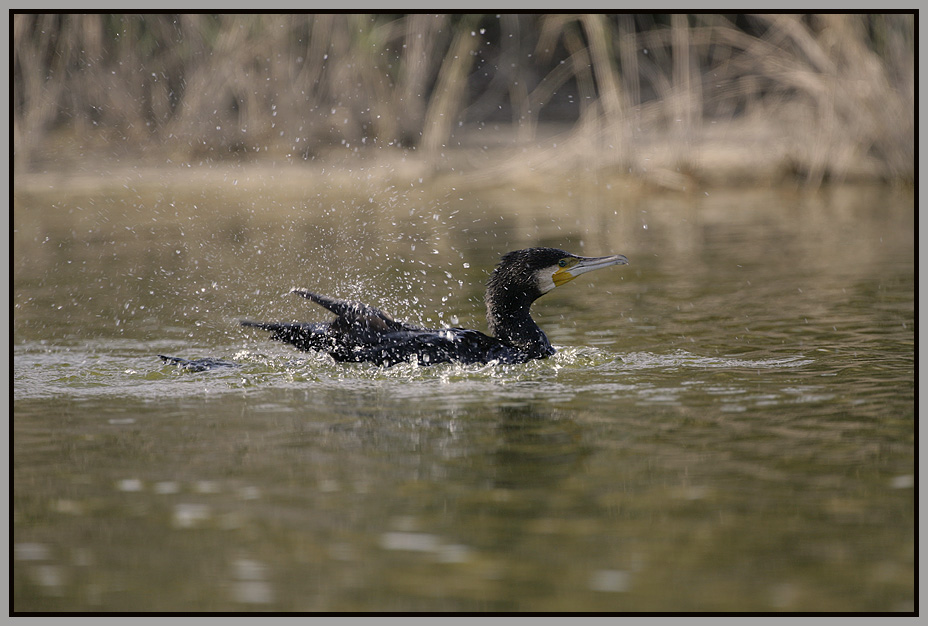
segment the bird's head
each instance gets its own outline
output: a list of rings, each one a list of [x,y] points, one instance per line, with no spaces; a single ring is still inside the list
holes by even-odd
[[[543,248],[539,247],[513,251],[504,255],[488,281],[487,290],[487,299],[497,303],[506,300],[523,304],[530,303],[542,295],[586,272],[614,265],[623,265],[628,263],[628,259],[622,255],[615,255],[599,257],[583,257],[555,248]]]

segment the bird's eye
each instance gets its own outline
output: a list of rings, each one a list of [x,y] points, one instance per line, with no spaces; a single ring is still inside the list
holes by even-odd
[[[565,258],[566,259],[560,259],[558,263],[559,267],[563,268],[567,267],[569,261]]]

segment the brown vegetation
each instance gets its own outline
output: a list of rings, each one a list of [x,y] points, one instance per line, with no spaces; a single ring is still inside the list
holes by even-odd
[[[13,135],[16,172],[102,159],[182,163],[275,159],[303,160],[399,152],[436,168],[453,166],[493,173],[587,169],[630,173],[665,186],[686,187],[689,182],[769,181],[789,177],[812,183],[857,178],[894,181],[914,179],[915,15],[422,15],[135,15],[13,14]]]

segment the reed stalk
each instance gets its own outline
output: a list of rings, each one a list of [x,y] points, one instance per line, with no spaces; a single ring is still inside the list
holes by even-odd
[[[763,148],[751,152],[760,167],[779,169],[811,186],[860,174],[887,181],[914,180],[915,23],[914,14],[792,15],[400,15],[12,14],[13,126],[14,167],[20,172],[56,164],[131,159],[195,163],[268,158],[302,160],[398,148],[421,151],[422,158],[439,166],[453,147],[466,145],[476,128],[498,127],[497,144],[514,150],[512,158],[526,168],[606,168],[648,177],[661,168],[675,176],[707,177],[728,153],[735,162],[746,142]],[[551,125],[569,129],[552,157]],[[505,152],[487,167],[506,164]]]

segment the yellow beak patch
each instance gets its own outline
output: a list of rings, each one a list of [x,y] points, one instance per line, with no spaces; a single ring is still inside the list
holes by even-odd
[[[571,273],[569,268],[561,268],[552,274],[552,279],[554,283],[557,287],[561,286],[574,279],[576,276]]]

